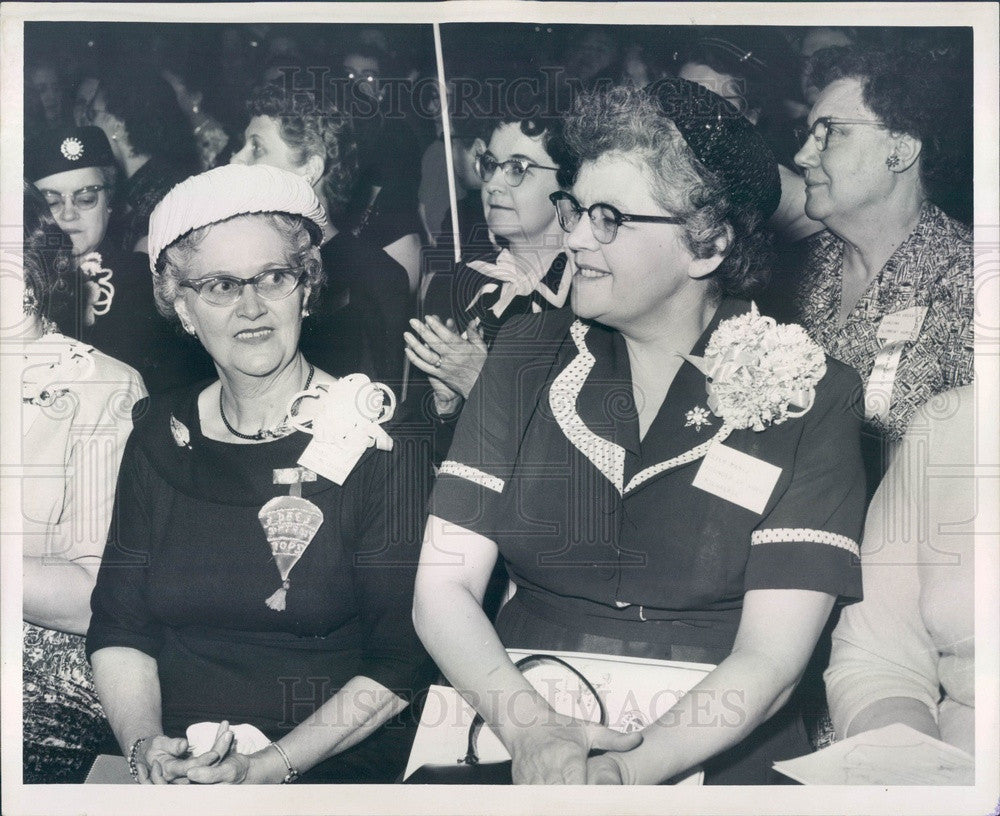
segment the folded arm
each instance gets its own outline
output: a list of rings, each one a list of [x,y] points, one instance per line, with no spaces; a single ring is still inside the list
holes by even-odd
[[[741,741],[785,705],[802,674],[833,605],[833,597],[825,593],[806,590],[755,590],[747,593],[733,652],[673,707],[642,732],[643,742],[638,748],[623,754],[608,754],[590,760],[588,781],[607,781],[608,762],[614,762],[621,782],[628,784],[658,784],[692,768]]]

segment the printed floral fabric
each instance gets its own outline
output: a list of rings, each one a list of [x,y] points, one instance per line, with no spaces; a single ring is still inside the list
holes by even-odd
[[[100,745],[109,737],[110,733],[93,684],[91,669],[84,656],[84,637],[36,626],[25,622],[23,628],[24,783],[81,782]]]
[[[947,216],[935,205],[925,202],[918,225],[906,241],[898,247],[841,326],[838,322],[842,285],[843,241],[826,230],[811,239],[797,294],[798,320],[829,355],[854,367],[867,383],[882,345],[876,335],[882,318],[915,306],[928,307],[916,341],[906,342],[893,385],[889,411],[869,424],[893,442],[901,437],[915,410],[938,393],[972,382],[974,360],[973,337],[974,295],[972,230]]]

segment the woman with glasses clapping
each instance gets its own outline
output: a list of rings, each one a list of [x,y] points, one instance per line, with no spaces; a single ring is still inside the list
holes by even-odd
[[[504,117],[494,129],[488,145],[477,155],[476,170],[483,183],[481,193],[487,225],[494,245],[485,255],[447,272],[435,273],[428,287],[423,308],[425,320],[410,320],[413,331],[405,335],[407,357],[414,366],[428,375],[434,393],[433,410],[445,423],[436,443],[440,459],[447,450],[453,425],[481,370],[489,348],[503,325],[514,316],[562,308],[567,300],[572,271],[562,247],[562,235],[549,196],[560,189],[567,174],[572,174],[574,162],[562,135],[560,119]]]
[[[102,705],[137,783],[280,783],[302,778],[317,782],[388,782],[402,771],[413,731],[396,719],[423,682],[428,664],[409,617],[428,469],[406,445],[396,446],[382,425],[390,419],[396,399],[388,388],[356,373],[338,380],[312,365],[298,348],[302,320],[324,279],[319,247],[327,232],[327,217],[313,190],[300,175],[271,167],[228,165],[188,179],[168,193],[150,218],[150,260],[158,306],[201,342],[214,362],[218,378],[141,403],[123,460],[114,517],[94,595],[87,644]]]
[[[671,78],[642,90],[619,88],[579,99],[566,125],[566,141],[582,162],[571,189],[552,193],[572,267],[571,308],[514,319],[502,329],[465,407],[434,488],[415,592],[414,617],[418,633],[448,680],[475,707],[509,750],[514,783],[660,784],[703,764],[707,784],[765,784],[774,761],[810,751],[800,718],[785,707],[837,598],[858,599],[861,581],[855,562],[864,509],[854,371],[827,357],[798,325],[778,325],[743,298],[767,279],[765,222],[778,204],[780,185],[774,156],[753,127],[731,104],[695,83]],[[715,664],[715,668],[668,711],[664,702],[628,714],[635,733],[623,733],[556,713],[511,662],[504,648],[568,651]],[[493,624],[480,608],[488,577],[500,555],[517,589]]]

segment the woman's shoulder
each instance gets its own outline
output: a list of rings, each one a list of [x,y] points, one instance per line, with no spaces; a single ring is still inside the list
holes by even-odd
[[[926,219],[929,234],[936,240],[952,246],[959,251],[971,251],[973,239],[972,229],[964,223],[951,217],[938,207],[927,201],[924,206],[923,218]]]
[[[507,346],[528,344],[536,347],[540,343],[561,343],[564,338],[568,336],[571,327],[578,319],[567,304],[562,307],[536,312],[513,315],[504,324],[497,337],[496,344],[503,344]],[[587,327],[600,326],[584,321],[580,321]]]
[[[190,442],[190,426],[197,421],[197,404],[199,395],[209,383],[209,380],[196,383],[147,396],[135,403],[132,412],[135,438],[147,447],[156,447],[172,439],[173,443],[180,447]]]
[[[95,348],[91,352],[93,357],[95,377],[101,382],[113,387],[121,388],[125,384],[132,386],[137,385],[142,397],[146,393],[142,378],[138,371],[130,365]]]

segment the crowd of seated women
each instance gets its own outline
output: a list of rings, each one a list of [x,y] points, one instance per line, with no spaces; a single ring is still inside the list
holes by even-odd
[[[912,474],[925,436],[935,462],[972,466],[973,294],[972,238],[962,192],[964,97],[953,92],[955,61],[921,42],[864,42],[855,30],[676,29],[671,48],[592,26],[566,35],[553,90],[475,117],[455,109],[448,152],[439,125],[389,113],[385,77],[406,68],[382,30],[362,28],[333,61],[357,105],[289,80],[318,65],[287,31],[264,32],[265,57],[249,61],[238,27],[218,28],[217,78],[156,48],[123,61],[113,48],[76,70],[71,109],[67,72],[42,59],[26,67],[24,376],[25,457],[62,475],[24,493],[25,782],[80,781],[96,752],[121,752],[136,783],[399,782],[427,684],[442,677],[474,703],[511,754],[514,783],[660,784],[702,766],[709,784],[773,784],[772,764],[815,748],[827,708],[838,738],[899,721],[972,752],[972,532],[899,538],[898,528],[941,531],[969,518],[972,484],[933,489]],[[713,664],[697,691],[737,690],[745,707],[739,724],[704,727],[695,694],[636,735],[556,715],[507,657],[507,648],[573,651]],[[795,689],[826,676],[819,709]],[[489,66],[464,53],[463,70],[482,80]],[[444,152],[451,154],[457,209],[452,217]],[[918,507],[937,521],[927,527],[902,523]],[[749,481],[734,477],[734,460],[758,469]]]

